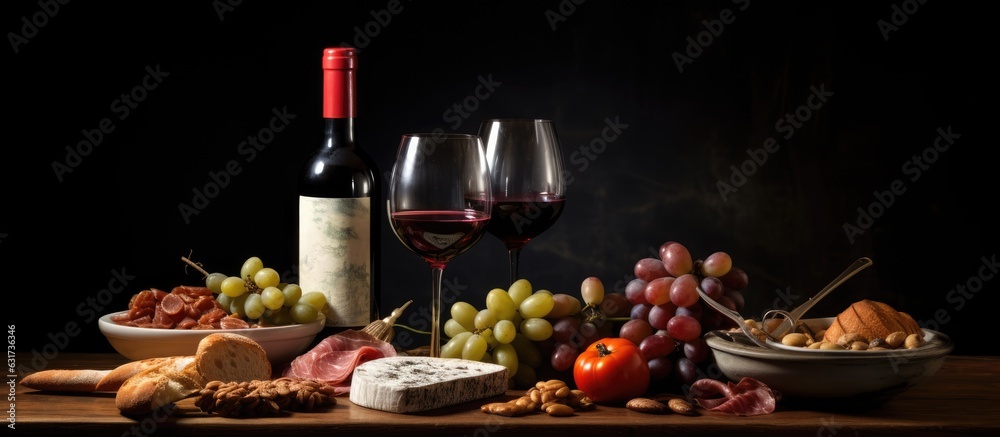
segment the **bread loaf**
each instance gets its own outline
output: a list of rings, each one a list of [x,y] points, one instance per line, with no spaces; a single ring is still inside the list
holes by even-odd
[[[116,405],[122,413],[128,415],[147,414],[159,408],[197,394],[209,381],[238,382],[270,379],[272,372],[271,366],[262,347],[252,339],[241,335],[229,333],[213,333],[202,339],[195,355],[171,360],[159,366],[145,370],[128,379],[116,393]]]
[[[272,368],[265,351],[256,341],[241,335],[230,333],[216,333],[205,337],[199,344],[196,354],[196,367],[187,371],[195,370],[195,374],[188,374],[188,376],[200,380],[203,387],[209,381],[238,382],[270,379],[272,375]]]
[[[922,329],[909,314],[897,311],[887,304],[880,302],[865,299],[855,303],[838,315],[826,331],[823,337],[825,341],[836,342],[843,334],[859,334],[869,341],[879,338],[884,339],[893,332],[901,331],[907,334],[918,334],[923,335]]]

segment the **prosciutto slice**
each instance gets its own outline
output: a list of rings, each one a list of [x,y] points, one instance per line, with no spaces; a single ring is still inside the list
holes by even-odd
[[[393,346],[365,332],[356,330],[348,330],[326,337],[311,349],[293,360],[282,372],[282,376],[313,379],[323,381],[336,387],[335,395],[342,395],[350,392],[351,379],[355,367],[365,362],[380,358],[394,356],[396,352]]]
[[[776,403],[780,398],[780,393],[770,388],[765,384],[753,378],[745,377],[735,384],[729,382],[725,383],[712,379],[701,379],[693,383],[689,394],[698,405],[709,410],[723,412],[743,416],[759,415],[771,413],[775,410]]]

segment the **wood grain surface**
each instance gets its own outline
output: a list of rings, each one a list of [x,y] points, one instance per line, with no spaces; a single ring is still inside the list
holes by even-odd
[[[213,437],[259,435],[329,435],[408,436],[424,434],[478,436],[511,435],[553,435],[588,436],[698,434],[814,435],[820,436],[893,435],[1000,435],[1000,377],[997,372],[1000,357],[949,356],[941,369],[929,380],[876,407],[843,410],[779,405],[776,412],[765,415],[744,417],[698,409],[698,416],[644,414],[617,407],[603,406],[568,417],[551,417],[541,413],[518,417],[507,417],[485,414],[478,409],[483,403],[518,398],[524,391],[509,391],[508,395],[417,414],[396,414],[367,409],[352,404],[346,396],[338,397],[336,406],[320,412],[294,413],[276,417],[235,419],[209,415],[198,409],[190,398],[179,402],[172,407],[143,417],[125,417],[115,408],[114,393],[70,394],[42,392],[17,385],[12,407],[15,429],[19,435],[176,435]],[[127,361],[117,354],[77,354],[63,353],[50,362],[48,368],[85,369],[110,369]]]

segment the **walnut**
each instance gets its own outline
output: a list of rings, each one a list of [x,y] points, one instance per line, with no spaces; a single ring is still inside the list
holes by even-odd
[[[336,404],[334,386],[323,382],[310,379],[281,377],[273,380],[256,380],[248,382],[232,382],[210,381],[198,394],[194,404],[209,414],[216,413],[224,417],[260,417],[274,415],[282,411],[311,411]]]

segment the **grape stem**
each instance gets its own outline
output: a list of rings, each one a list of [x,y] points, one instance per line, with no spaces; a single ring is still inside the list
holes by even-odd
[[[194,268],[198,271],[203,274],[206,279],[209,274],[208,272],[202,268],[200,263],[196,263],[189,259],[188,257],[182,256],[181,259],[183,261],[188,265]],[[190,257],[190,252],[189,255]]]
[[[608,318],[596,307],[588,305],[579,313],[583,315],[583,321],[588,322],[604,321]]]
[[[396,327],[405,329],[415,333],[426,335],[430,335],[430,332],[418,330],[409,326],[400,324],[394,324],[393,327]]]

